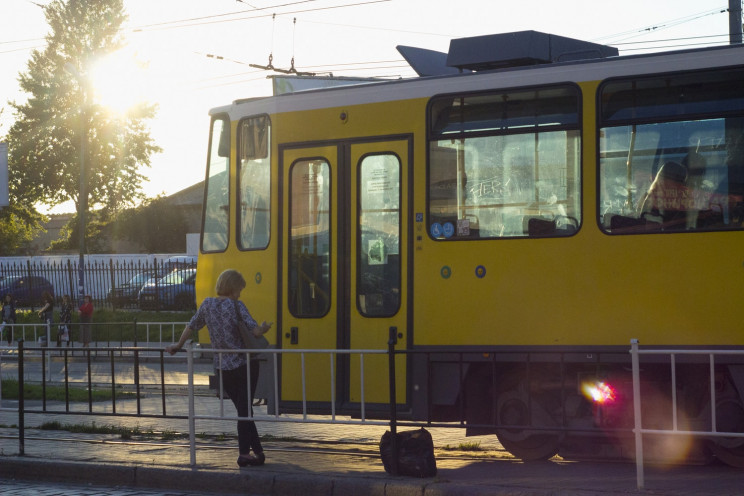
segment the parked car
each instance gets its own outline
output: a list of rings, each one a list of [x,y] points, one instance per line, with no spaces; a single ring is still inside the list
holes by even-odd
[[[160,279],[148,281],[139,292],[138,299],[140,309],[162,309],[191,310],[196,308],[195,288],[196,268],[190,269],[177,269],[171,272]]]
[[[107,295],[107,300],[114,306],[120,306],[136,305],[138,301],[139,292],[145,284],[153,278],[153,274],[148,272],[143,272],[137,274],[127,282],[121,285],[110,289]]]
[[[46,278],[39,276],[12,276],[4,277],[0,282],[0,301],[4,299],[6,294],[10,293],[18,306],[39,306],[42,299],[42,294],[47,291],[54,296],[54,290],[52,285]]]
[[[178,269],[197,268],[197,256],[174,256],[169,258],[163,263],[163,267],[165,271],[169,273],[173,270]]]

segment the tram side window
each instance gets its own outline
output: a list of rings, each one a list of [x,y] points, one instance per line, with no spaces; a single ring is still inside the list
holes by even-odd
[[[573,85],[483,94],[437,97],[430,103],[429,114],[428,224],[430,237],[437,239],[460,239],[522,237],[568,236],[576,232],[581,224],[580,195],[581,190],[579,114],[579,92]]]
[[[238,175],[239,181],[239,198],[238,223],[240,227],[239,242],[241,249],[263,249],[268,246],[270,229],[270,203],[271,199],[270,168],[270,122],[268,116],[260,116],[247,119],[240,122],[238,135],[239,171]]]
[[[224,251],[227,247],[228,240],[229,198],[229,182],[230,138],[229,119],[216,118],[212,121],[205,191],[205,200],[202,224],[202,231],[201,248],[202,252],[213,252]]]
[[[357,248],[358,252],[357,291],[357,303],[360,313],[369,317],[380,317],[396,315],[400,306],[400,287],[401,283],[400,260],[400,159],[396,156],[389,153],[364,156],[359,165],[358,184],[359,211]]]
[[[329,311],[331,284],[330,261],[331,257],[330,246],[330,165],[325,159],[299,160],[292,164],[290,171],[289,269],[288,273],[289,303],[289,310],[295,317],[321,317]]]
[[[602,229],[609,234],[627,234],[741,229],[744,225],[744,87],[741,83],[744,71],[738,69],[689,73],[672,77],[660,76],[609,81],[600,87],[601,107],[599,178],[599,218]]]

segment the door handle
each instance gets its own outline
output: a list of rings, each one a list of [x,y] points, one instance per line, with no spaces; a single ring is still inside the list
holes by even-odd
[[[294,345],[298,344],[298,327],[291,327],[289,333],[285,333],[285,338],[290,340],[290,344]]]

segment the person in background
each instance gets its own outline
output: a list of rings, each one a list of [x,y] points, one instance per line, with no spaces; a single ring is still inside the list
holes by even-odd
[[[244,304],[239,301],[240,294],[247,284],[242,275],[237,270],[229,269],[221,273],[217,280],[216,287],[217,297],[206,298],[183,331],[178,343],[169,346],[164,349],[172,355],[182,348],[193,332],[207,326],[212,345],[216,349],[243,349],[244,347],[237,325],[238,314],[255,336],[259,337],[267,332],[273,324],[264,322],[260,325],[255,321]],[[248,417],[252,412],[247,393],[248,377],[248,361],[244,353],[214,353],[215,368],[221,370],[222,383],[224,390],[229,396],[236,408],[239,417]],[[265,457],[255,423],[251,421],[239,420],[237,424],[239,451],[237,463],[240,467],[264,465]],[[252,358],[250,362],[251,396],[255,394],[259,371],[259,361]]]
[[[85,295],[84,298],[83,303],[78,310],[80,318],[80,340],[82,341],[83,347],[88,347],[91,340],[91,325],[94,308],[93,307],[91,295]]]
[[[54,299],[49,291],[44,291],[42,294],[42,300],[43,306],[38,312],[39,318],[47,325],[49,330],[52,328],[48,327],[53,323]],[[44,337],[42,338],[45,340],[48,338]],[[49,333],[45,334],[49,336]]]
[[[60,311],[60,323],[58,335],[58,346],[60,345],[60,341],[66,341],[68,347],[71,345],[72,341],[71,322],[72,324],[72,313],[73,307],[68,294],[63,295],[63,300]]]
[[[1,310],[2,318],[2,324],[0,324],[0,338],[2,337],[2,333],[5,332],[5,338],[10,346],[12,342],[12,324],[15,324],[16,320],[16,312],[15,305],[13,301],[12,294],[7,293],[4,298],[2,304],[2,312]]]

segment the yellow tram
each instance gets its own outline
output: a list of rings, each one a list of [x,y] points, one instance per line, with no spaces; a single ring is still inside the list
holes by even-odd
[[[272,343],[283,349],[385,349],[391,333],[397,342],[396,375],[398,416],[412,420],[462,422],[475,434],[495,432],[506,449],[527,460],[594,446],[588,427],[620,431],[633,425],[625,405],[598,418],[595,407],[580,394],[586,380],[614,380],[619,396],[629,396],[628,347],[634,337],[646,346],[743,347],[744,331],[744,46],[724,47],[624,57],[611,48],[534,32],[522,32],[453,41],[441,74],[244,99],[212,110],[196,300],[213,295],[216,277],[224,268],[238,268],[249,282],[244,297],[257,318],[276,321]],[[334,371],[335,391],[328,391],[332,373],[326,358],[308,356],[305,400],[315,412],[334,411],[357,415],[361,396],[358,361],[340,359]],[[744,431],[744,365],[731,358],[717,363],[716,387],[725,405],[718,409],[719,425]],[[388,364],[385,356],[369,356],[364,360],[366,414],[384,417],[388,412]],[[699,363],[678,366],[677,387],[689,421],[704,423],[711,411],[697,406],[708,393]],[[295,411],[303,393],[298,381],[280,380],[280,411]],[[734,464],[744,464],[744,440],[710,443],[714,453]],[[280,378],[296,377],[300,361],[295,354],[281,358]],[[661,364],[654,387],[672,383]]]

